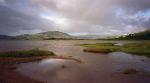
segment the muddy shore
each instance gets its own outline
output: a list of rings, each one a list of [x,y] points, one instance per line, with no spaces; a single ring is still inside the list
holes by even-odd
[[[40,60],[45,58],[47,57],[32,57],[28,58],[0,58],[0,68],[1,66],[0,71],[0,83],[43,83],[29,78],[18,73],[14,71],[16,69],[14,65],[17,64],[25,62],[35,61]]]
[[[0,71],[0,83],[42,83],[44,82],[37,81],[35,80],[20,74],[20,73],[13,71],[16,69],[15,65],[17,64],[24,63],[28,62],[39,61],[43,59],[49,58],[60,59],[64,59],[73,60],[80,63],[82,62],[80,60],[68,57],[62,57],[58,56],[60,57],[56,56],[52,57],[43,56],[41,57],[36,57],[20,58],[16,57],[18,58],[0,58],[0,68],[1,66]]]

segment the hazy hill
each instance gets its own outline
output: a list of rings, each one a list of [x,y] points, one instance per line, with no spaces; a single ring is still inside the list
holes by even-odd
[[[13,39],[15,37],[4,35],[0,35],[0,39]]]
[[[81,36],[76,36],[77,38],[82,39],[102,39],[107,38],[107,36],[101,35],[79,35]]]
[[[33,40],[35,39],[36,40],[44,40],[57,39],[71,39],[74,37],[70,35],[69,34],[57,31],[47,31],[49,32],[45,32],[34,34],[27,34],[16,36],[16,39],[21,39],[30,40],[34,39]]]

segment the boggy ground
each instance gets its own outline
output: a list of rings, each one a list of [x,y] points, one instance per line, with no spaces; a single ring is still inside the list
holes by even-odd
[[[76,58],[82,60],[83,63],[84,61],[84,64],[79,64],[73,61],[67,61],[63,62],[62,60],[58,60],[54,61],[50,59],[47,60],[36,61],[35,57],[23,57],[19,59],[20,58],[14,58],[9,56],[10,60],[4,56],[1,64],[4,65],[2,69],[0,74],[0,78],[2,83],[38,83],[38,81],[34,81],[37,80],[41,81],[44,80],[48,83],[95,83],[99,82],[106,83],[150,83],[149,76],[145,73],[149,72],[149,58],[148,58],[141,56],[132,55],[120,52],[114,52],[106,54],[100,53],[95,53],[83,52],[84,48],[80,46],[76,46],[76,44],[87,44],[102,43],[106,43],[108,42],[94,41],[89,41],[85,40],[87,41],[42,41],[42,43],[38,41],[39,42],[31,41],[20,41],[16,42],[16,40],[13,44],[9,41],[4,43],[8,45],[7,48],[3,47],[3,43],[0,43],[2,47],[0,47],[2,52],[3,51],[8,50],[14,49],[12,50],[17,50],[21,48],[22,46],[22,51],[24,47],[26,49],[35,48],[39,47],[37,48],[44,50],[49,50],[54,52],[58,55],[64,57],[60,57],[61,59],[65,57],[72,58]],[[57,57],[58,59],[58,56],[41,56],[45,58],[50,57]],[[29,60],[34,62],[24,63],[21,62],[28,62],[29,58],[32,60]],[[11,71],[8,73],[10,71],[6,71],[4,74],[5,68],[7,68]],[[12,61],[17,65],[13,66]],[[123,42],[116,42],[117,44],[120,43],[125,43]],[[77,61],[82,62],[80,61],[75,59],[75,61]],[[19,45],[18,42],[22,42]],[[16,64],[20,62],[22,64]],[[47,70],[47,72],[41,70]],[[13,73],[12,74],[12,76],[8,74]],[[27,58],[27,61],[24,59]],[[36,59],[40,60],[40,58]],[[8,63],[7,61],[9,61],[9,65]],[[16,60],[15,59],[17,59],[17,63]],[[49,80],[49,82],[46,81]],[[6,58],[5,60],[3,59]],[[5,65],[7,64],[8,66]],[[26,71],[23,70],[25,69]],[[63,77],[65,76],[66,78]],[[14,79],[16,78],[17,80]]]
[[[81,44],[81,46],[88,47],[83,50],[85,52],[103,53],[117,52],[121,52],[119,51],[132,54],[142,55],[148,57],[150,57],[150,42],[148,41],[143,41],[145,42],[135,43],[130,43],[124,44],[120,45],[122,44],[112,43],[103,43],[89,44]]]
[[[81,63],[81,61],[70,57],[64,58],[66,57],[60,57],[56,56],[53,52],[40,50],[36,49],[34,49],[30,50],[19,51],[11,52],[6,52],[0,53],[0,68],[1,66],[0,71],[0,83],[43,83],[39,81],[37,81],[28,77],[24,76],[19,73],[14,71],[16,69],[15,65],[18,64],[27,62],[38,61],[46,58],[50,58],[65,59],[73,60]],[[25,56],[26,55],[28,56]]]

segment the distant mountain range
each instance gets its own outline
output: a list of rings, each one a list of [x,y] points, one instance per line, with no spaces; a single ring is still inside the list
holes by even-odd
[[[9,40],[15,39],[18,40],[46,40],[61,39],[107,39],[105,38],[110,39],[115,39],[126,40],[124,39],[128,40],[132,40],[130,39],[135,40],[150,40],[150,29],[148,30],[147,30],[137,33],[130,34],[117,37],[111,37],[107,38],[106,36],[94,35],[87,35],[75,36],[69,35],[69,34],[57,31],[51,31],[45,32],[34,34],[26,34],[22,35],[14,36],[0,35],[0,39],[3,40],[3,39],[6,40],[4,39]]]
[[[49,32],[45,32],[33,34],[27,34],[15,36],[10,36],[0,35],[0,39],[9,39],[24,40],[46,40],[61,39],[93,39],[104,38],[104,36],[96,35],[87,35],[73,36],[66,33],[61,32],[57,31],[47,31]]]
[[[123,40],[121,39],[132,40],[150,40],[150,29],[140,32],[126,35],[121,36],[115,39],[119,39]]]

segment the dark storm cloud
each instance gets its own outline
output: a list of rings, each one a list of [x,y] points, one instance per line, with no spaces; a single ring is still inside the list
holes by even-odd
[[[55,12],[57,12],[70,19],[72,19],[73,23],[73,25],[71,29],[68,31],[73,32],[79,32],[96,33],[100,33],[104,31],[105,31],[108,33],[116,34],[116,31],[118,31],[118,33],[126,33],[144,30],[149,28],[149,20],[145,20],[150,17],[150,13],[148,16],[142,16],[139,14],[138,13],[140,12],[145,13],[148,11],[150,11],[149,9],[150,7],[150,1],[146,0],[65,0],[61,1],[57,0],[47,0],[43,2],[44,1],[38,0],[32,0],[32,2],[33,4],[39,6],[37,7],[42,7],[48,10],[52,10]],[[96,27],[96,31],[94,26],[98,26],[100,27]],[[52,4],[53,5],[48,5],[48,4]],[[108,28],[108,27],[112,27],[113,28]],[[103,28],[103,29],[100,28],[104,27]],[[119,14],[121,15],[116,15]]]
[[[140,11],[145,11],[150,9],[150,0],[118,0],[120,6],[121,6],[126,9],[129,14],[129,12],[132,13],[136,13]]]
[[[91,34],[110,35],[118,35],[128,33],[135,32],[150,28],[150,0],[0,0],[0,33],[5,34],[13,34],[32,33],[36,33],[36,32],[52,30],[57,30],[74,34],[83,33]]]
[[[39,16],[34,16],[31,14],[32,15],[25,14],[21,12],[17,11],[16,10],[6,6],[0,5],[0,34],[17,35],[15,34],[31,33],[39,32],[46,29],[42,28],[45,27],[50,27],[46,25],[51,25],[52,22],[49,21],[48,23],[47,20],[40,18],[37,17]]]

